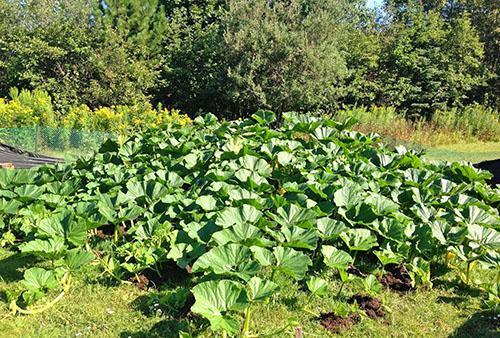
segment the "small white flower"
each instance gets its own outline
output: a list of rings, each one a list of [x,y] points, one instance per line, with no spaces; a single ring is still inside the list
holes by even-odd
[[[83,335],[81,332],[78,332],[74,335],[77,337],[79,337]]]
[[[114,311],[111,309],[107,308],[106,311],[107,313],[111,315],[112,314],[114,314]]]

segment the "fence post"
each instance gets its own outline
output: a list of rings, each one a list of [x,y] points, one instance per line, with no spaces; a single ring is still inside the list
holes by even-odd
[[[37,153],[38,153],[38,141],[39,135],[38,135],[39,133],[38,126],[39,125],[35,124],[35,148],[34,152]]]

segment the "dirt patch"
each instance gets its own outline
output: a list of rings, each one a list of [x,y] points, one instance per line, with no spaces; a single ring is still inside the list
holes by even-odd
[[[385,316],[385,314],[383,310],[381,301],[377,298],[362,294],[357,294],[350,298],[350,302],[356,302],[361,310],[362,310],[366,313],[368,317],[373,318],[371,319],[381,318]]]
[[[319,319],[322,326],[329,331],[333,333],[338,334],[341,332],[349,329],[360,321],[360,316],[358,313],[354,313],[346,317],[339,316],[332,312],[330,313],[325,313],[320,315]]]
[[[135,285],[140,289],[143,290],[147,290],[150,283],[150,280],[143,274],[142,274],[137,277],[130,277],[129,280],[131,282]]]
[[[400,292],[407,292],[413,290],[412,281],[411,277],[408,271],[404,265],[400,265],[390,264],[385,267],[386,274],[380,277],[379,278],[380,283],[387,288]]]
[[[184,269],[180,269],[177,265],[168,263],[164,264],[160,264],[159,267],[160,275],[155,271],[151,269],[147,269],[143,271],[141,275],[138,276],[138,278],[134,277],[130,277],[128,280],[138,287],[143,290],[150,289],[148,288],[159,290],[162,286],[169,285],[177,285],[181,282],[189,277],[189,272]]]
[[[97,237],[104,240],[109,239],[114,237],[114,233],[115,229],[114,225],[110,224],[106,224],[96,229],[95,234]],[[120,224],[119,229],[119,234],[118,232],[119,237],[122,237],[126,234],[126,230],[124,226]]]

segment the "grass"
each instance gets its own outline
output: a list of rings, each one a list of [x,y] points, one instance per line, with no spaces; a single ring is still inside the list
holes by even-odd
[[[43,313],[30,316],[14,316],[9,314],[7,296],[9,290],[18,290],[23,271],[34,263],[31,259],[0,249],[0,338],[29,337],[123,337],[179,337],[179,331],[193,332],[198,329],[201,336],[213,336],[207,328],[207,323],[191,317],[179,319],[168,315],[174,306],[168,303],[158,307],[154,305],[166,293],[172,292],[172,288],[157,292],[147,292],[130,285],[115,285],[104,282],[97,282],[98,278],[80,277],[71,291],[54,307]],[[341,334],[342,337],[499,337],[498,321],[495,327],[494,314],[481,310],[482,300],[479,291],[464,286],[453,273],[447,272],[434,281],[435,287],[430,290],[422,290],[402,295],[391,291],[384,291],[381,297],[386,307],[386,317],[381,320],[363,318],[359,324]],[[338,299],[335,295],[339,287],[334,279],[331,283],[331,296],[311,299],[308,293],[295,284],[281,279],[281,293],[267,304],[262,304],[254,309],[252,327],[254,332],[262,334],[272,333],[274,329],[286,327],[290,319],[298,322],[306,337],[324,337],[329,335],[312,315],[302,309],[307,304],[307,309],[317,313],[334,311],[340,304],[345,304],[345,299]],[[426,156],[430,159],[465,160],[476,162],[500,157],[500,143],[475,143],[467,145],[456,145],[429,149]],[[273,337],[292,337],[294,327],[290,327]],[[354,293],[354,289],[347,288],[344,297]],[[485,274],[476,276],[485,279]]]
[[[9,290],[16,289],[23,270],[33,263],[27,258],[4,250],[0,252],[0,269],[2,276],[0,283],[0,294],[4,301],[0,303],[0,337],[158,337],[178,337],[180,331],[194,332],[196,326],[202,327],[201,336],[213,336],[206,328],[206,323],[195,318],[181,319],[159,313],[158,309],[168,312],[170,304],[167,303],[158,308],[153,304],[170,289],[149,293],[131,285],[108,285],[96,282],[79,280],[70,293],[57,305],[44,313],[30,316],[14,316],[9,314],[5,293]],[[412,292],[404,295],[388,291],[384,291],[381,297],[386,307],[386,317],[382,320],[375,320],[364,317],[361,322],[350,330],[343,332],[342,337],[486,337],[496,337],[500,332],[494,326],[491,313],[484,313],[480,311],[481,300],[476,290],[469,290],[457,281],[452,273],[441,277],[434,288],[430,290]],[[334,311],[345,299],[338,300],[335,295],[339,285],[333,280],[331,284],[331,296],[323,298],[310,298],[309,294],[290,281],[278,278],[282,290],[280,296],[254,309],[252,327],[254,332],[268,334],[277,328],[285,328],[290,318],[297,320],[306,337],[323,337],[329,335],[313,316],[302,309],[307,303],[307,309],[317,313]],[[291,337],[294,326],[272,336],[279,337]],[[352,287],[345,290],[344,298],[352,294],[356,291]]]
[[[432,160],[441,159],[451,161],[459,161],[461,160],[475,163],[488,160],[499,159],[500,157],[500,142],[489,142],[485,143],[455,144],[451,145],[439,146],[428,149],[425,157]]]

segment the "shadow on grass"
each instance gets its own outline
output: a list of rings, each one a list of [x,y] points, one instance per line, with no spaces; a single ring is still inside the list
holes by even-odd
[[[133,338],[148,337],[179,337],[179,331],[192,332],[197,327],[196,331],[203,329],[206,325],[207,321],[198,315],[191,312],[191,307],[194,303],[194,297],[188,288],[184,287],[178,287],[171,290],[151,292],[149,294],[140,296],[132,302],[132,306],[136,309],[140,311],[146,316],[165,316],[167,318],[157,323],[150,329],[133,332],[130,331],[122,332],[119,337],[129,337]]]
[[[456,298],[479,297],[481,294],[481,290],[473,287],[464,283],[464,282],[460,280],[455,279],[451,281],[443,280],[436,280],[433,282],[435,287],[444,290],[452,290],[453,294],[460,296]]]
[[[482,311],[484,312],[479,312],[473,315],[461,326],[454,331],[450,336],[451,337],[455,338],[486,337],[499,337],[500,322],[497,320],[495,320],[495,313],[492,311]]]
[[[182,319],[194,316],[190,309],[195,300],[189,288],[181,287],[167,291],[153,292],[140,296],[132,302],[132,306],[147,316],[154,316],[159,312],[164,315],[167,315],[176,319]]]
[[[183,321],[171,320],[165,320],[155,324],[151,329],[147,330],[143,330],[134,332],[126,331],[121,333],[120,336],[122,338],[143,338],[141,337],[148,338],[178,338],[181,331],[188,332],[190,331],[190,327],[188,322],[184,320]]]
[[[2,259],[0,259],[0,282],[8,283],[17,281],[23,278],[23,270],[31,265],[35,260],[31,257],[22,255],[17,253],[18,254],[13,254]]]

